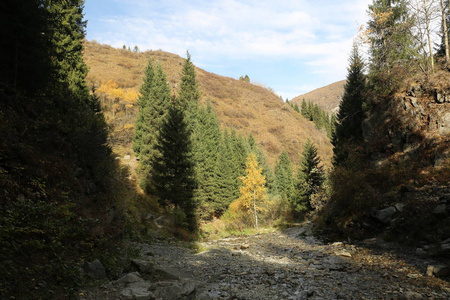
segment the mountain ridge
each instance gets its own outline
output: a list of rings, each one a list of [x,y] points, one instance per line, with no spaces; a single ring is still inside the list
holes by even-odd
[[[299,96],[295,97],[291,100],[292,103],[300,105],[303,99],[311,101],[319,105],[323,109],[329,113],[338,113],[339,105],[342,100],[343,93],[346,80],[341,80],[319,88]]]

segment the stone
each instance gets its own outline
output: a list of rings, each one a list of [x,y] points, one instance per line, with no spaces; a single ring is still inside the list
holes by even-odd
[[[441,265],[429,265],[427,268],[427,276],[433,276],[433,275],[437,277],[445,277],[450,276],[450,268],[449,266]]]
[[[134,287],[130,287],[121,291],[121,296],[125,299],[145,300],[148,300],[155,299],[153,293],[144,288]]]
[[[352,257],[351,253],[346,250],[341,250],[343,251],[337,251],[336,250],[335,255],[345,257],[350,257],[348,258]]]
[[[197,284],[191,281],[184,282],[171,282],[170,285],[164,286],[159,287],[154,290],[154,295],[163,299],[192,299],[196,292]]]
[[[399,297],[399,299],[404,300],[420,300],[425,298],[419,293],[411,291],[408,291],[404,293]]]
[[[137,267],[139,271],[140,272],[144,274],[151,274],[155,272],[154,264],[149,261],[137,259],[134,259],[131,261],[132,265],[133,265]]]
[[[106,277],[106,272],[104,267],[102,263],[98,260],[95,260],[91,262],[87,262],[83,265],[83,269],[89,277],[96,279],[105,279]]]
[[[394,206],[392,206],[376,211],[375,218],[381,222],[387,224],[391,221],[393,216],[396,214],[397,210]]]
[[[124,158],[126,160],[130,160],[131,159],[131,155],[125,155]]]
[[[131,272],[133,273],[129,273],[124,276],[116,281],[115,282],[115,283],[120,284],[127,284],[139,282],[144,282],[144,280],[140,275],[138,272]]]
[[[433,210],[432,213],[436,215],[440,215],[445,214],[445,213],[447,209],[447,205],[445,204],[441,204],[437,205]]]
[[[418,255],[422,255],[420,256],[425,255],[428,253],[424,250],[425,249],[420,248],[417,248],[415,251],[415,253]]]
[[[398,210],[396,211],[402,212],[404,209],[406,205],[407,204],[402,203],[398,203],[393,206]]]
[[[450,134],[450,113],[447,113],[442,116],[442,117],[439,128],[439,134],[442,135],[446,135]]]
[[[331,244],[331,246],[336,247],[342,247],[345,245],[341,242],[333,242],[335,243]]]
[[[438,103],[443,103],[445,101],[445,97],[443,92],[439,91],[436,88],[435,93],[435,101]]]
[[[247,244],[242,244],[240,247],[241,250],[244,250],[249,248],[250,246]]]

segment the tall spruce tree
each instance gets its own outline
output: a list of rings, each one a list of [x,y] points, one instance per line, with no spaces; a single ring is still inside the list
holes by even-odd
[[[300,213],[308,211],[312,209],[311,202],[312,195],[319,192],[325,180],[325,174],[322,166],[320,165],[321,161],[317,153],[317,149],[313,143],[308,139],[304,146],[301,163],[297,173],[297,179],[295,183],[295,194],[291,203],[296,212]]]
[[[142,177],[141,186],[147,192],[148,190],[149,177],[151,176],[151,161],[158,151],[155,146],[163,121],[168,109],[170,98],[170,89],[165,75],[160,64],[157,64],[155,71],[151,60],[150,60],[144,74],[144,81],[140,89],[140,95],[138,99],[138,105],[139,109],[135,127],[135,135],[133,141],[133,149],[140,160],[139,164]]]
[[[196,204],[194,198],[194,192],[197,187],[197,182],[195,174],[195,167],[192,155],[192,149],[191,134],[186,123],[185,114],[176,103],[175,99],[170,106],[167,116],[164,120],[158,136],[156,145],[157,153],[151,160],[151,168],[152,172],[151,181],[151,188],[152,194],[156,196],[161,205],[166,206],[172,205],[176,208],[180,209],[184,212],[186,219],[187,229],[191,230],[195,230],[197,226],[195,214]]]
[[[293,184],[293,170],[292,165],[287,152],[284,149],[279,158],[275,167],[275,175],[276,189],[278,194],[284,199],[290,199],[292,196],[294,187]]]
[[[52,60],[56,68],[57,77],[60,82],[68,84],[69,90],[77,95],[82,99],[89,102],[92,98],[88,97],[89,93],[85,80],[88,70],[87,66],[83,60],[83,42],[85,35],[85,28],[87,22],[83,20],[83,14],[84,0],[73,0],[59,1],[45,0],[45,6],[51,18],[51,27],[49,31],[49,36],[50,42],[53,46],[53,51]]]
[[[188,112],[188,118],[195,119],[198,102],[200,98],[200,92],[198,88],[198,84],[196,78],[195,68],[191,60],[190,52],[187,52],[187,57],[184,62],[182,72],[177,104],[181,107],[181,109]]]
[[[196,191],[196,197],[199,204],[200,214],[202,218],[209,218],[215,215],[220,215],[225,208],[227,204],[222,203],[218,196],[218,182],[221,170],[218,167],[222,135],[217,117],[209,101],[206,107],[201,106],[198,111],[196,127],[193,133],[193,142],[196,148],[194,152],[196,165],[196,172],[198,180],[198,187]]]
[[[364,74],[364,64],[356,44],[354,44],[349,61],[350,65],[348,69],[347,81],[344,88],[344,95],[339,107],[339,111],[337,115],[337,120],[335,133],[332,140],[334,147],[334,164],[340,164],[346,159],[345,144],[359,142],[363,140],[362,124],[364,117],[363,105],[366,101],[366,77]]]

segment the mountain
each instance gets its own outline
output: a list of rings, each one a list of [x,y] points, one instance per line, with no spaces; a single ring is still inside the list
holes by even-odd
[[[263,87],[244,81],[217,75],[196,67],[197,78],[202,95],[201,102],[211,101],[222,127],[234,128],[238,132],[246,136],[251,133],[266,155],[270,164],[273,166],[281,152],[285,149],[289,154],[292,161],[297,164],[305,141],[309,138],[316,144],[320,156],[325,165],[330,166],[332,154],[332,146],[326,134],[316,129],[313,123],[305,119],[271,91]],[[110,141],[114,151],[119,155],[133,155],[131,148],[131,140],[133,133],[133,126],[137,110],[136,103],[136,96],[142,81],[143,71],[150,58],[161,65],[166,73],[170,85],[174,94],[178,89],[183,58],[160,50],[137,53],[92,42],[86,42],[85,47],[84,58],[90,70],[87,79],[88,83],[97,89],[112,134]]]
[[[346,80],[342,80],[331,84],[324,87],[319,88],[305,94],[296,97],[291,100],[292,103],[296,103],[300,105],[303,99],[312,101],[317,104],[329,113],[337,113],[344,91]]]

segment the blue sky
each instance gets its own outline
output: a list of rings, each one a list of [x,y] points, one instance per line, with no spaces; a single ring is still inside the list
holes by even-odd
[[[367,9],[372,0],[233,0],[85,0],[85,18],[88,22],[87,29],[87,39],[117,47],[137,45],[141,51],[159,49],[185,57],[186,51],[190,52],[195,65],[207,71],[237,79],[241,76],[248,75],[252,81],[271,88],[285,99],[291,99],[296,96],[345,78],[347,73],[348,59],[352,44],[360,26],[367,21]]]

